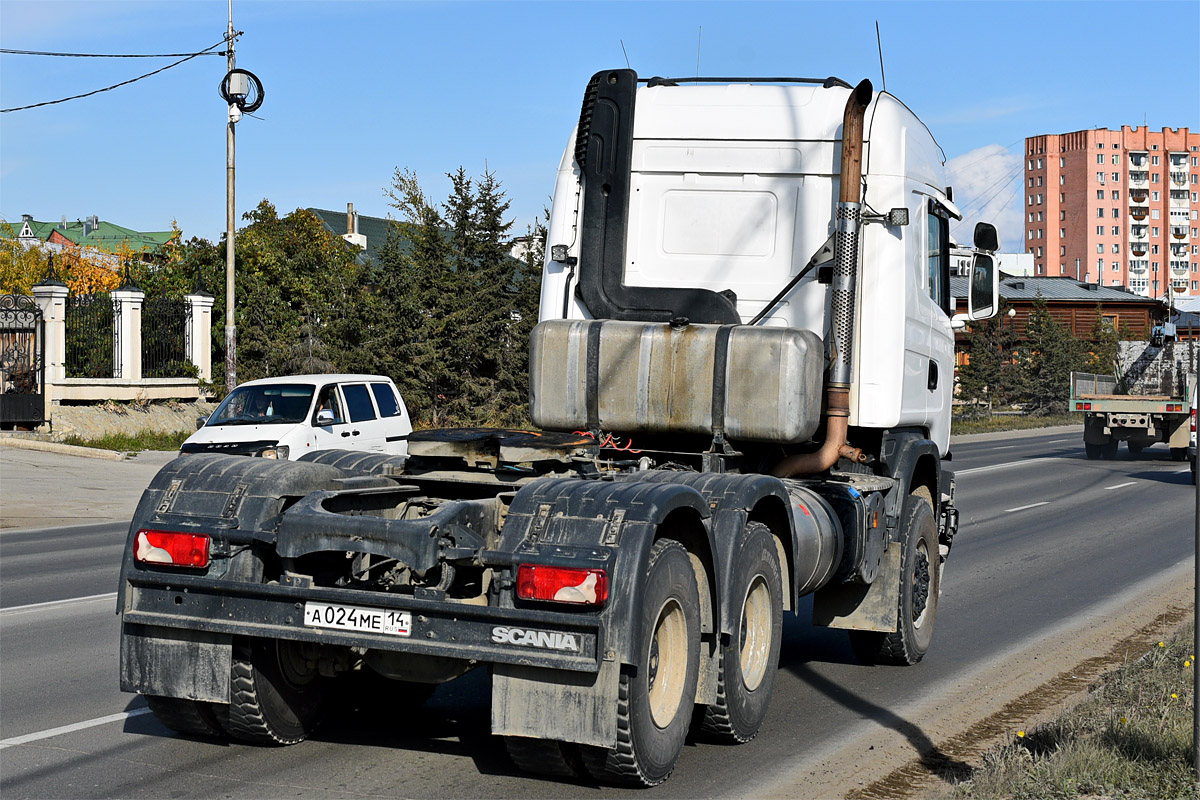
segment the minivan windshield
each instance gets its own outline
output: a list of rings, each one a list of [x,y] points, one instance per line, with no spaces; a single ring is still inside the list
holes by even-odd
[[[309,384],[270,384],[255,386],[241,386],[234,390],[220,405],[207,422],[206,426],[253,424],[293,424],[306,421],[315,387]]]

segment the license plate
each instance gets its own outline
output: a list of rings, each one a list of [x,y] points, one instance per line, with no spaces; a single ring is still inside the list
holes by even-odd
[[[399,611],[310,601],[305,603],[304,621],[307,626],[380,633],[407,637],[411,635],[411,612]]]

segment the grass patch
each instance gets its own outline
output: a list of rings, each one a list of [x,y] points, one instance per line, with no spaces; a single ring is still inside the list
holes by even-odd
[[[1153,648],[1146,656],[1105,675],[1091,690],[1085,701],[1050,722],[1022,732],[984,755],[982,765],[966,780],[940,793],[940,798],[971,798],[975,800],[1096,797],[1143,798],[1197,798],[1197,787],[1192,770],[1193,628],[1189,622],[1175,637]]]
[[[1083,413],[1067,413],[1047,416],[1006,415],[975,417],[953,416],[951,430],[954,435],[1029,429],[1066,425],[1083,425]]]
[[[191,431],[169,432],[159,432],[144,430],[135,435],[123,434],[110,434],[94,439],[84,439],[77,436],[69,436],[63,442],[67,444],[123,452],[132,452],[146,450],[158,450],[163,451],[178,450],[182,443],[191,435]]]

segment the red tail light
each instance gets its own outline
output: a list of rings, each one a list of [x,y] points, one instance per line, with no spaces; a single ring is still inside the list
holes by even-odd
[[[142,563],[169,565],[194,568],[203,568],[209,565],[210,537],[203,535],[159,530],[143,529],[138,531],[134,551],[135,560]]]
[[[542,565],[523,564],[518,567],[517,578],[517,593],[519,598],[527,600],[537,600],[599,606],[606,602],[609,588],[607,574],[603,569],[554,567]]]
[[[1190,429],[1192,433],[1195,433],[1197,429],[1196,426],[1196,409],[1192,408],[1190,415]]]

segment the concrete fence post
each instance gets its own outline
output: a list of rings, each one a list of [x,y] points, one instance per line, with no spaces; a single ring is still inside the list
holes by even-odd
[[[211,381],[212,376],[211,369],[212,356],[211,339],[212,310],[215,300],[212,295],[204,292],[198,292],[184,296],[189,308],[189,329],[187,333],[188,358],[197,369],[198,378],[204,381]]]
[[[65,321],[65,309],[69,290],[67,286],[59,282],[50,282],[33,286],[31,292],[42,314],[44,325],[44,338],[42,348],[44,371],[44,384],[42,388],[45,406],[45,421],[51,422],[54,405],[58,398],[56,390],[65,377],[66,334]]]
[[[139,381],[142,377],[141,350],[141,310],[145,294],[140,289],[111,291],[112,300],[119,306],[119,319],[115,324],[115,341],[116,355],[119,359],[119,367],[114,377],[126,380]]]

